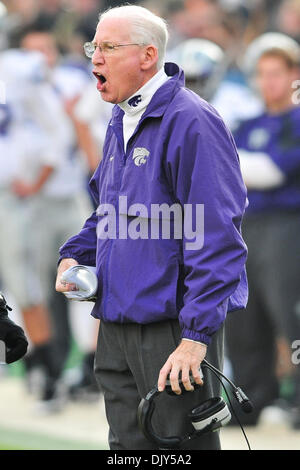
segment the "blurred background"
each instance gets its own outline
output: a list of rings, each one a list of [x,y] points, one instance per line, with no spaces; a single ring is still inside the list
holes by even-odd
[[[94,206],[87,184],[102,156],[102,147],[112,107],[99,98],[90,62],[83,54],[83,44],[93,39],[99,12],[124,2],[101,0],[1,0],[0,9],[0,287],[12,309],[11,318],[24,328],[31,344],[25,358],[11,365],[0,365],[0,449],[107,449],[107,428],[102,394],[95,383],[92,369],[99,322],[90,316],[91,303],[69,302],[54,290],[59,247],[82,226]],[[300,314],[300,122],[297,90],[299,85],[300,0],[148,0],[129,3],[145,6],[168,21],[170,36],[166,60],[178,63],[185,71],[187,85],[216,108],[235,137],[241,159],[243,175],[249,191],[249,212],[245,226],[245,235],[249,248],[249,271],[250,295],[248,313],[232,314],[227,330],[225,372],[241,386],[258,407],[252,417],[238,416],[244,426],[253,449],[300,449],[300,386],[297,348],[300,342],[299,318]],[[238,422],[234,419],[222,433],[223,449],[247,449]],[[259,52],[265,58],[259,61]]]

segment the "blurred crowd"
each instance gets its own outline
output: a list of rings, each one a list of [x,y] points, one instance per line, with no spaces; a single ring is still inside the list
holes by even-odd
[[[92,372],[98,322],[89,315],[91,308],[88,302],[74,306],[54,290],[59,247],[82,226],[95,204],[88,190],[88,181],[101,159],[102,146],[113,106],[100,100],[89,61],[83,54],[83,44],[93,38],[99,13],[109,7],[125,3],[111,0],[1,0],[0,5],[0,261],[0,286],[21,313],[21,318],[30,341],[30,350],[24,361],[25,378],[30,393],[40,372],[38,406],[49,411],[60,410],[64,371],[74,340],[82,353],[81,372],[73,382],[68,384],[67,398],[76,399],[99,394]],[[300,117],[296,91],[299,86],[300,0],[155,0],[133,1],[129,2],[147,7],[167,20],[170,34],[167,60],[177,62],[186,72],[186,85],[214,105],[235,137],[245,183],[249,191],[249,207],[245,215],[244,234],[248,249],[249,305],[246,312],[233,313],[228,321],[226,355],[231,372],[237,382],[253,400],[256,412],[248,417],[238,417],[246,424],[257,424],[262,411],[270,405],[284,408],[289,413],[291,425],[300,429],[300,367],[292,363],[292,342],[300,338]]]

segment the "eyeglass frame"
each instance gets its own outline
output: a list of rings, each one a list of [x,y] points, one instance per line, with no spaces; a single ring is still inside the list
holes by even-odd
[[[88,42],[84,43],[83,47],[85,55],[89,58],[93,58],[92,57],[95,52],[98,47],[100,50],[104,55],[108,53],[106,52],[105,54],[101,48],[101,44],[99,44],[99,45],[92,42]],[[110,52],[111,52],[118,48],[118,47],[122,47],[135,45],[140,46],[144,46],[147,44],[141,43],[135,43],[119,44],[115,44],[111,42],[105,41],[103,41],[102,44],[108,44],[113,47],[112,48]],[[94,48],[93,52],[90,54],[87,53],[86,48],[89,46],[93,46]]]

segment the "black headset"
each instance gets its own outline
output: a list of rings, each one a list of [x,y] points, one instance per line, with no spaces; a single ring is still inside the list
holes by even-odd
[[[188,414],[188,416],[194,428],[192,432],[184,436],[160,437],[154,430],[152,426],[152,418],[155,408],[155,399],[160,393],[156,385],[140,403],[138,409],[138,419],[139,427],[147,439],[161,449],[179,449],[184,443],[209,432],[214,432],[227,424],[231,418],[231,414],[227,405],[222,397],[214,397],[210,398],[191,410]],[[229,384],[232,390],[234,396],[245,413],[249,413],[253,410],[253,406],[249,399],[241,389],[233,384],[224,374],[209,363],[204,359],[201,364],[201,368],[206,368],[213,372],[220,381],[230,404],[230,400],[220,377],[224,378]],[[176,395],[172,390],[171,386],[168,381],[164,391],[170,395]],[[200,388],[201,386],[195,383],[192,377],[190,377],[191,382],[195,390]],[[182,394],[191,392],[186,391],[181,381],[180,386]],[[249,448],[250,446],[241,424],[236,416],[243,432]],[[235,414],[232,405],[231,405],[233,413]]]

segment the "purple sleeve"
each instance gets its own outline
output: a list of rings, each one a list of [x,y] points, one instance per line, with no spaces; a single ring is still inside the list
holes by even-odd
[[[288,113],[282,117],[278,135],[270,139],[270,147],[268,152],[267,152],[273,161],[281,170],[285,175],[292,179],[294,178],[298,179],[300,168],[300,116],[299,107],[295,107]]]
[[[73,258],[80,264],[91,266],[96,266],[97,235],[96,230],[97,228],[98,218],[95,211],[86,221],[83,227],[79,233],[71,237],[59,250],[60,258],[59,256],[58,264],[64,258]],[[97,183],[98,179],[98,173],[100,168],[100,164],[89,184],[91,193],[96,204],[97,204],[99,200]]]
[[[97,217],[95,212],[87,219],[81,231],[76,235],[72,237],[60,248],[59,253],[60,255],[58,263],[64,258],[72,258],[76,260],[80,264],[91,266],[96,266],[96,253],[97,239],[96,235]]]
[[[272,160],[286,176],[292,177],[299,172],[300,168],[300,137],[298,143],[295,142],[294,146],[292,141],[289,148],[283,148],[277,147],[277,148],[273,145],[267,153]]]
[[[233,139],[220,117],[209,108],[205,110],[201,108],[194,120],[188,119],[186,124],[182,122],[182,118],[175,121],[172,134],[170,138],[167,171],[174,193],[181,205],[189,204],[192,209],[192,216],[186,218],[185,223],[193,222],[193,228],[197,227],[196,214],[196,204],[201,204],[204,212],[203,221],[200,231],[204,236],[202,245],[193,249],[187,249],[188,237],[183,237],[183,261],[185,273],[185,287],[184,304],[179,315],[183,338],[187,338],[209,344],[212,336],[220,327],[225,320],[231,295],[242,285],[242,289],[247,289],[243,280],[245,272],[245,265],[247,250],[241,235],[240,227],[246,204],[246,189],[242,179],[237,152]]]
[[[300,169],[300,113],[298,109],[293,109],[293,111],[282,117],[280,121],[278,120],[278,127],[277,131],[271,128],[268,119],[264,120],[262,116],[254,127],[253,121],[243,123],[234,135],[237,146],[242,149],[250,151],[255,151],[251,148],[249,148],[249,134],[257,127],[265,128],[265,129],[270,135],[270,139],[265,148],[257,150],[266,153],[285,175],[292,178],[297,177]]]

